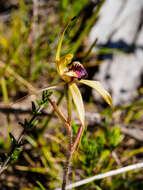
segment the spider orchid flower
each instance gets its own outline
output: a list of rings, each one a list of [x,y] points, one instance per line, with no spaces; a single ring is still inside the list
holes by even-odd
[[[80,62],[76,61],[72,62],[73,55],[71,54],[67,54],[61,57],[60,56],[61,48],[64,36],[65,33],[70,23],[70,21],[63,32],[59,42],[58,45],[56,55],[56,60],[55,58],[57,70],[62,79],[67,83],[74,103],[76,107],[77,112],[82,125],[84,126],[85,122],[85,113],[83,101],[81,94],[78,87],[77,88],[77,83],[81,83],[86,85],[96,90],[109,105],[113,108],[111,96],[110,95],[103,87],[98,81],[88,80],[86,80],[84,79],[88,77],[88,75],[86,70]]]

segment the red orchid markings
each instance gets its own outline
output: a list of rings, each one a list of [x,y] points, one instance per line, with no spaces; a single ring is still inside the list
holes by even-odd
[[[74,62],[73,62],[70,69],[68,70],[75,72],[78,79],[81,79],[89,77],[88,76],[88,74],[86,70],[83,66],[83,65],[79,63],[81,62],[76,61]]]

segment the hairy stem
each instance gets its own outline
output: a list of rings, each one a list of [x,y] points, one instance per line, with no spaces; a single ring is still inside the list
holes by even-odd
[[[68,129],[68,147],[66,161],[64,168],[63,181],[62,186],[62,190],[65,190],[67,183],[69,171],[71,159],[72,159],[72,155],[80,139],[82,132],[83,126],[81,125],[77,133],[76,137],[73,144],[73,131],[71,125],[71,113],[72,111],[71,106],[71,102],[68,101],[71,101],[71,98],[69,98],[69,94],[67,94],[67,99],[68,115],[68,119],[65,118],[65,117],[60,111],[55,103],[56,102],[54,102],[49,98],[47,98],[48,100],[59,117],[63,122]],[[67,93],[69,93],[68,89],[67,88]]]
[[[71,158],[72,158],[72,153],[69,149],[67,152],[67,156],[66,161],[64,168],[63,181],[62,186],[62,190],[65,190],[68,178],[69,171]]]
[[[68,147],[66,159],[66,164],[65,162],[63,177],[62,190],[66,190],[65,189],[68,179],[70,164],[72,156],[72,151],[73,141],[72,137],[73,139],[73,133],[71,125],[72,109],[72,101],[69,90],[68,85],[66,85],[65,89],[66,93],[67,103],[68,116],[67,120],[70,126],[69,130],[70,129],[69,131],[68,129]]]

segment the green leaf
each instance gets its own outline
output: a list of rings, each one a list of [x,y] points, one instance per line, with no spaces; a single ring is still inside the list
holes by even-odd
[[[36,107],[34,102],[32,100],[32,112],[35,113],[36,113]]]
[[[38,181],[35,182],[39,185],[40,189],[41,190],[46,190],[44,186]]]
[[[42,95],[42,99],[43,103],[45,103],[49,101],[46,99],[52,95],[52,92],[47,90],[43,91]]]
[[[61,4],[63,9],[66,9],[70,2],[69,0],[61,0]]]
[[[32,127],[37,125],[39,121],[38,120],[34,120],[31,124]]]
[[[9,133],[10,139],[12,143],[13,144],[17,144],[17,140],[15,138],[12,134],[13,133]]]
[[[19,156],[19,155],[22,150],[22,148],[21,147],[17,147],[14,151],[10,158],[9,164],[11,164],[15,162]]]
[[[111,147],[114,148],[118,146],[122,141],[124,137],[120,132],[120,128],[116,126],[114,126],[114,127],[110,134],[109,141]]]

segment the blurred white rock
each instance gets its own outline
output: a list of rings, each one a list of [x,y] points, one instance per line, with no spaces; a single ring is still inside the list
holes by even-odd
[[[102,83],[105,88],[111,92],[113,100],[114,105],[119,105],[130,102],[136,97],[138,88],[141,84],[141,80],[143,72],[143,0],[106,0],[100,12],[98,21],[93,27],[89,35],[89,45],[91,45],[97,37],[99,39],[97,45],[104,46],[110,48],[115,48],[120,49],[120,47],[128,49],[134,45],[135,48],[127,53],[120,53],[112,54],[109,60],[109,56],[105,56],[103,63],[99,68],[99,73],[95,74],[94,79],[98,80]],[[99,97],[94,90],[93,94],[96,100],[100,98]],[[95,49],[92,50],[95,51]]]

